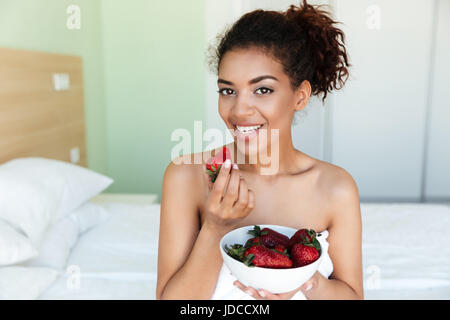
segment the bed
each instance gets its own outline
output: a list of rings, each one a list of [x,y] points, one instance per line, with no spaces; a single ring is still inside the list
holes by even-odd
[[[159,209],[160,204],[144,204],[131,194],[129,199],[122,195],[115,197],[108,194],[108,200],[99,202],[93,198],[92,202],[105,208],[111,213],[111,217],[102,224],[87,232],[80,238],[71,253],[66,266],[55,281],[39,298],[44,299],[154,299],[156,288],[156,271],[158,243]],[[74,265],[80,272],[79,286],[68,286],[67,284],[74,275],[70,270]]]
[[[450,223],[450,206],[444,205],[401,203],[393,204],[362,203],[363,229],[363,260],[365,299],[450,299],[450,249],[444,245],[450,240],[446,230]],[[78,265],[81,271],[80,287],[70,288],[67,284],[71,275],[64,271],[40,297],[40,299],[154,299],[156,286],[158,228],[160,205],[156,203],[148,205],[116,202],[112,200],[100,203],[111,212],[111,218],[105,223],[94,228],[82,236],[72,251],[67,266]]]

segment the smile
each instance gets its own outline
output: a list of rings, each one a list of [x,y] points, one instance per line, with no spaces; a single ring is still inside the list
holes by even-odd
[[[255,138],[258,134],[260,130],[260,129],[265,126],[262,123],[261,125],[243,126],[235,125],[234,135],[237,139],[245,141],[249,141]]]
[[[249,134],[255,132],[260,128],[263,126],[261,125],[258,125],[254,126],[236,126],[236,128],[240,133],[245,134]]]

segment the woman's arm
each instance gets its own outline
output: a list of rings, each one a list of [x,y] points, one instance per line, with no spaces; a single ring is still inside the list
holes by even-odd
[[[343,169],[339,169],[340,173],[335,178],[330,185],[332,186],[330,202],[333,204],[333,209],[328,239],[329,245],[328,253],[333,263],[333,272],[329,280],[317,272],[313,278],[304,285],[301,289],[308,299],[363,299],[362,258],[362,228],[359,193],[354,179]],[[306,290],[310,284],[310,290]]]
[[[198,213],[198,200],[193,183],[198,180],[192,165],[176,165],[171,163],[166,170],[163,181],[158,258],[158,276],[156,298],[161,299],[209,299],[214,291],[222,263],[222,259],[219,248],[220,238],[234,225],[226,223],[237,221],[248,214],[254,206],[254,196],[248,197],[245,181],[239,180],[239,174],[235,172],[230,175],[230,169],[223,166],[212,188],[207,200],[205,221],[199,232],[200,224]],[[233,206],[238,197],[242,201]],[[224,196],[225,187],[227,191]]]
[[[156,299],[196,299],[207,298],[212,293],[219,270],[220,259],[217,254],[217,241],[211,231],[205,228],[199,231],[200,227],[196,194],[192,184],[199,180],[195,176],[195,169],[193,165],[185,164],[175,164],[171,162],[164,173],[162,189],[158,257],[158,274]],[[203,263],[210,260],[210,264]]]

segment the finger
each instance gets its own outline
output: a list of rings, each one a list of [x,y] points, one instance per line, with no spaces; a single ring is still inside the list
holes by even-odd
[[[251,287],[247,287],[245,286],[241,283],[237,281],[234,282],[234,283],[236,287],[237,287],[244,292],[249,295],[256,298],[259,297],[261,300],[262,298],[255,289]]]
[[[257,298],[262,299],[262,298],[258,293],[258,291],[251,287],[247,287],[241,283],[237,280],[232,283],[238,288],[243,291],[247,294],[253,297],[259,299]]]
[[[210,196],[210,198],[211,196],[213,201],[220,202],[229,178],[229,173],[231,169],[231,161],[227,159],[223,164],[220,169],[219,173],[213,185]]]
[[[266,290],[262,289],[261,288],[258,292],[261,297],[268,300],[280,300],[280,297],[278,295],[271,293]]]
[[[248,188],[247,184],[244,178],[241,177],[239,184],[239,193],[238,198],[236,202],[235,207],[236,209],[241,211],[245,209],[247,207],[249,199]]]
[[[238,169],[233,168],[231,172],[231,176],[229,180],[228,184],[224,197],[224,204],[231,207],[235,204],[234,203],[238,198],[239,192],[239,188],[240,174]]]
[[[237,281],[234,281],[233,285],[234,285],[238,288],[244,291],[248,288],[247,287],[243,285],[240,281],[236,280]]]
[[[251,212],[255,206],[255,194],[253,190],[249,189],[248,190],[248,203],[246,209],[247,214]]]
[[[246,287],[248,288],[245,291],[246,293],[254,298],[259,300],[263,300],[264,299],[255,288],[250,287]]]
[[[312,290],[313,285],[313,281],[311,280],[309,280],[305,282],[301,287],[301,291],[304,293],[310,290],[311,288]]]

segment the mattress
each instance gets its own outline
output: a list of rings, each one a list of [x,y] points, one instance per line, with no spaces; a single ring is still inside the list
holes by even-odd
[[[446,205],[428,204],[361,204],[363,231],[363,263],[365,299],[450,299],[450,232],[450,207]]]
[[[66,271],[61,273],[53,285],[41,295],[40,299],[155,299],[160,204],[147,205],[112,202],[98,204],[105,207],[111,214],[109,220],[82,235],[73,249],[67,263]]]
[[[385,204],[361,203],[363,226],[363,267],[365,299],[450,299],[450,235],[447,231],[450,226],[450,207],[442,205],[420,204]],[[73,249],[68,261],[66,271],[41,295],[40,299],[154,299],[156,287],[159,220],[160,204],[141,204],[121,203],[116,201],[100,203],[112,214],[109,220],[82,235]]]

